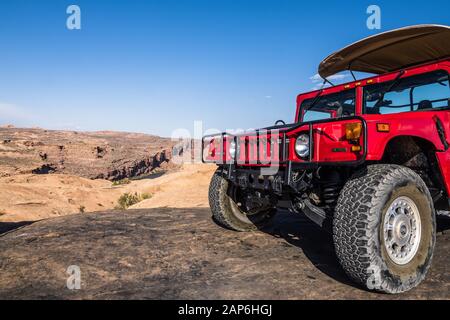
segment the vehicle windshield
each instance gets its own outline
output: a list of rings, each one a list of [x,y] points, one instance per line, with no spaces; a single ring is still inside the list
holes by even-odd
[[[301,105],[300,120],[304,122],[335,118],[349,117],[355,115],[355,105],[356,95],[355,90],[348,90],[332,94],[320,96],[318,99],[313,98],[304,100]],[[313,106],[310,105],[316,100]]]

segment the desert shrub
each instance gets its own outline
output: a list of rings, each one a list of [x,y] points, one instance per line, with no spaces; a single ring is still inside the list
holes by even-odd
[[[131,180],[127,178],[124,179],[113,181],[112,186],[116,186],[130,184],[131,182]]]
[[[133,193],[125,193],[120,196],[118,200],[118,204],[116,208],[119,209],[125,209],[146,199],[152,198],[151,197],[151,195],[147,193],[139,194],[137,192]]]
[[[84,207],[86,206],[80,205],[79,207],[79,211],[80,213],[84,213],[86,208]]]
[[[142,200],[140,201],[144,200],[149,199],[153,196],[152,195],[148,193],[145,193],[141,194],[141,198]]]

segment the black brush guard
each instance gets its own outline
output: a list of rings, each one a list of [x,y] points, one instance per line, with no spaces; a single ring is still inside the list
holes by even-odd
[[[235,183],[239,184],[238,175],[255,175],[259,172],[257,176],[261,176],[261,165],[268,165],[260,162],[260,151],[259,140],[260,132],[263,131],[267,134],[271,134],[276,129],[282,138],[278,138],[279,148],[279,161],[273,165],[277,165],[279,169],[277,174],[273,176],[275,181],[273,190],[280,191],[278,187],[284,185],[294,187],[292,179],[292,174],[293,170],[301,170],[314,169],[323,166],[358,166],[365,162],[367,154],[367,124],[364,118],[356,116],[333,119],[328,119],[304,123],[269,127],[257,130],[251,133],[245,133],[236,135],[232,135],[225,132],[218,134],[205,135],[202,139],[202,163],[218,163],[215,161],[209,161],[204,159],[205,139],[215,137],[221,137],[221,150],[225,153],[224,146],[225,137],[232,138],[237,145],[237,137],[256,136],[257,150],[256,162],[252,164],[240,163],[236,160],[237,155],[234,160],[219,164],[222,170],[222,174],[229,180]],[[358,120],[362,122],[363,136],[363,154],[360,159],[353,161],[327,162],[314,162],[314,151],[313,125],[317,124],[343,121],[345,120]],[[288,148],[289,142],[287,135],[289,132],[307,125],[310,139],[309,156],[307,160],[299,162],[289,161]],[[269,184],[267,181],[270,176],[264,176],[264,181],[259,181],[255,179],[254,187],[258,189],[266,189]]]

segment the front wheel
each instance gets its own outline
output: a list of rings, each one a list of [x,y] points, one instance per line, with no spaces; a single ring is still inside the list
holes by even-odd
[[[342,190],[338,200],[333,221],[333,235],[336,252],[342,267],[351,278],[369,289],[390,293],[400,293],[411,289],[419,284],[424,278],[431,264],[435,241],[435,212],[432,199],[427,187],[418,174],[408,168],[396,165],[372,165],[357,173],[348,181]]]
[[[269,223],[275,213],[275,209],[264,199],[255,203],[252,199],[252,195],[242,190],[231,183],[223,177],[218,169],[213,176],[210,183],[209,194],[209,202],[214,221],[223,227],[237,231],[250,231],[259,229]]]

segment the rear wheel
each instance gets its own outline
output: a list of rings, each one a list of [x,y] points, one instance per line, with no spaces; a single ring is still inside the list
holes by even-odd
[[[245,192],[231,183],[222,176],[219,168],[213,176],[210,184],[209,193],[209,202],[213,217],[216,223],[223,227],[237,231],[250,231],[259,229],[269,223],[275,213],[275,209],[265,197],[258,197],[250,192]]]
[[[336,208],[333,223],[333,234],[336,252],[341,265],[349,276],[356,281],[369,289],[390,293],[397,293],[407,291],[418,285],[425,277],[431,263],[435,241],[435,212],[432,199],[427,187],[421,178],[414,172],[408,168],[396,165],[372,165],[354,175],[346,184],[341,192]]]

